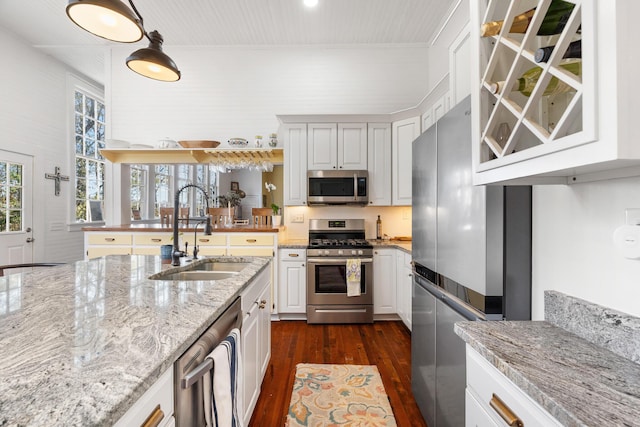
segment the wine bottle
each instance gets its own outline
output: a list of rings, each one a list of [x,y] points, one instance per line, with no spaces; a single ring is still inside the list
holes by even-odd
[[[511,89],[511,91],[517,91],[528,97],[532,92],[542,72],[542,67],[534,67],[525,72],[520,78],[518,78]],[[573,87],[553,76],[550,80],[542,96],[549,96],[574,90]],[[561,67],[577,75],[581,75],[581,68],[582,62],[578,60],[560,64]],[[505,84],[504,80],[498,82],[490,83],[490,91],[495,94],[502,92]]]
[[[575,4],[559,0],[552,0],[550,5],[537,33],[539,36],[558,34],[562,32],[575,5]],[[509,32],[514,33],[526,33],[535,11],[535,7],[515,17]],[[504,21],[500,20],[482,24],[481,29],[481,37],[484,37],[496,35],[501,31]]]
[[[379,214],[376,221],[376,239],[379,240],[382,238],[382,222]]]
[[[577,40],[570,43],[567,49],[562,58],[581,58],[581,40]],[[535,62],[539,63],[543,62],[547,62],[556,46],[548,46],[537,49],[534,55]]]

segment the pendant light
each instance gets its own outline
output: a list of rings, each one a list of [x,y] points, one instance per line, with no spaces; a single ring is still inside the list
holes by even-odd
[[[153,30],[148,36],[150,42],[148,47],[136,51],[129,56],[126,61],[128,67],[133,71],[143,76],[157,80],[164,81],[176,81],[180,79],[181,74],[173,60],[162,51],[162,47],[163,39],[159,32]]]
[[[126,61],[128,67],[135,72],[143,76],[156,80],[172,82],[181,79],[181,74],[173,60],[162,51],[163,38],[158,31],[152,31],[149,35],[144,29],[142,17],[131,0],[127,0],[131,9],[121,0],[69,0],[66,10],[67,15],[76,24],[90,33],[112,41],[131,43],[141,40],[144,35],[151,41],[148,47],[136,51],[129,56]]]
[[[66,8],[66,12],[70,19],[77,25],[87,31],[97,36],[113,41],[131,43],[136,42],[142,39],[144,32],[141,19],[139,19],[133,11],[120,0],[70,0]]]

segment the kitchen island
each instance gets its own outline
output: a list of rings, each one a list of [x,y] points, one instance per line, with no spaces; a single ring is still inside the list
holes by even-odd
[[[14,426],[49,425],[109,426],[114,424],[132,405],[218,317],[240,294],[254,276],[270,266],[270,258],[232,257],[219,258],[226,261],[251,263],[233,278],[216,281],[172,281],[147,279],[153,274],[170,267],[157,256],[108,256],[24,274],[15,274],[0,278],[0,293],[4,301],[0,313],[0,425]]]

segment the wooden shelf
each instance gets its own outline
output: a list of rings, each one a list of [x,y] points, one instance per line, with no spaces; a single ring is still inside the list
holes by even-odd
[[[283,148],[237,149],[209,149],[104,149],[100,150],[102,155],[108,160],[113,163],[119,163],[168,164],[179,164],[210,163],[215,164],[233,162],[238,163],[247,162],[258,163],[267,161],[273,164],[281,164],[283,161]]]

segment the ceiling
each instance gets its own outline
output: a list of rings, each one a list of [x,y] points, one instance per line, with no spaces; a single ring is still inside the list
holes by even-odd
[[[134,4],[144,19],[144,26],[147,33],[157,29],[164,38],[164,49],[170,56],[172,50],[185,46],[251,46],[397,44],[429,43],[457,2],[445,0],[319,0],[319,5],[312,9],[305,7],[301,0],[134,0]],[[117,43],[107,41],[86,32],[75,25],[67,17],[65,11],[67,0],[0,0],[0,26],[23,39],[29,44],[67,64],[99,83],[104,83],[104,50]],[[132,45],[132,52],[149,43],[144,39]]]

